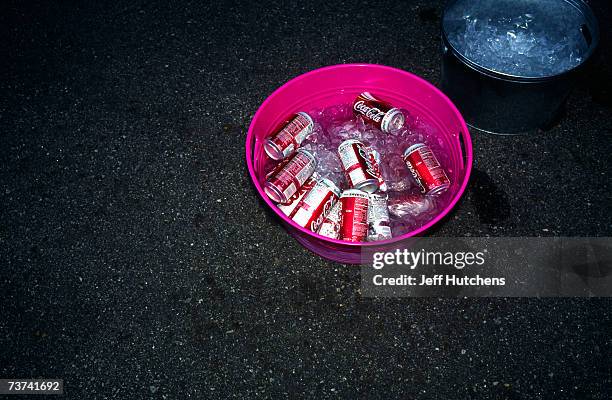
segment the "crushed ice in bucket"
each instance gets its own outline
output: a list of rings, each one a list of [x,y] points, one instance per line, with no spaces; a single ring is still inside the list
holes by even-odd
[[[459,0],[448,9],[444,22],[449,42],[455,49],[469,60],[482,67],[501,73],[523,77],[542,77],[553,76],[571,69],[582,62],[584,56],[589,47],[583,32],[584,17],[575,7],[563,0],[491,0],[482,1]]]

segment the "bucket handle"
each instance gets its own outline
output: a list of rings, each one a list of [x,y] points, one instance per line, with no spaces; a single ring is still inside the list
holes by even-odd
[[[586,24],[583,24],[580,29],[580,30],[586,41],[588,46],[590,47],[593,39],[592,36],[592,34],[589,28]]]
[[[461,149],[462,158],[464,169],[467,165],[467,157],[465,145],[462,133],[460,130],[458,134],[459,140],[459,142]]]

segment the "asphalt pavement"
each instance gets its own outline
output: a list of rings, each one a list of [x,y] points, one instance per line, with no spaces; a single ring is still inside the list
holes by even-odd
[[[304,249],[287,234],[253,189],[245,166],[244,147],[248,126],[259,105],[274,89],[295,76],[325,65],[354,62],[380,63],[407,70],[436,84],[440,81],[439,22],[443,1],[426,1],[391,4],[344,2],[260,3],[121,1],[105,4],[98,2],[16,2],[0,5],[0,74],[0,202],[0,378],[63,378],[67,397],[81,399],[309,397],[314,398],[524,399],[612,399],[612,302],[608,299],[373,299],[361,297],[359,268],[325,261]],[[594,2],[603,32],[600,58],[570,97],[565,117],[549,131],[527,136],[493,136],[472,131],[475,160],[471,184],[455,210],[430,235],[453,236],[610,236],[612,232],[612,125],[609,3]]]

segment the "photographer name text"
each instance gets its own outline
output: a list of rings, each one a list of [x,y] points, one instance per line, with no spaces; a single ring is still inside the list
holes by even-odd
[[[372,281],[375,286],[505,286],[505,277],[483,277],[479,275],[471,276],[459,276],[448,274],[437,274],[429,276],[422,274],[416,276],[403,274],[395,277],[388,277],[378,274],[373,276]]]

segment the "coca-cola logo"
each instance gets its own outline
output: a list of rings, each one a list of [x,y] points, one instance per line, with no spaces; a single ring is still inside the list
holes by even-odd
[[[334,204],[337,197],[333,195],[331,195],[323,205],[321,214],[315,219],[311,223],[310,231],[316,232],[320,226],[323,222],[326,216]]]
[[[405,159],[406,164],[408,168],[415,180],[417,182],[421,189],[421,193],[426,193],[426,189],[422,182],[418,173],[414,168],[411,163],[406,160],[408,159]]]
[[[380,166],[375,156],[373,150],[368,152],[370,163],[371,161],[373,172],[374,170],[375,174],[379,179],[382,178],[382,174],[380,168]]]
[[[385,112],[375,107],[370,107],[366,105],[364,101],[360,100],[354,104],[354,110],[360,113],[369,119],[375,122],[380,122],[385,114]]]
[[[290,204],[294,202],[300,198],[304,192],[308,191],[309,190],[313,187],[315,182],[313,181],[311,182],[307,182],[297,191],[290,197],[286,203],[286,204]]]
[[[371,154],[368,150],[361,146],[357,146],[358,148],[358,152],[361,157],[366,163],[366,173],[373,177],[379,177],[378,166],[375,160],[371,158]]]

